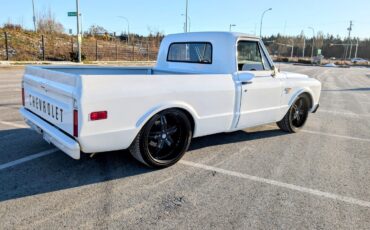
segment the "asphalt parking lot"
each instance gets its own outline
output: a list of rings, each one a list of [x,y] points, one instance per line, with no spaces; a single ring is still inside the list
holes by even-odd
[[[140,229],[282,229],[370,229],[370,69],[362,68],[347,69],[297,66],[281,64],[280,69],[307,74],[321,81],[323,85],[320,108],[316,114],[311,114],[304,130],[296,134],[287,134],[280,131],[274,124],[233,133],[215,135],[194,139],[189,151],[179,163],[172,167],[161,170],[151,170],[136,162],[127,151],[98,154],[92,158],[86,158],[76,161],[44,142],[42,137],[27,128],[18,113],[21,102],[21,90],[20,85],[23,68],[0,68],[0,229],[9,229],[101,228]]]

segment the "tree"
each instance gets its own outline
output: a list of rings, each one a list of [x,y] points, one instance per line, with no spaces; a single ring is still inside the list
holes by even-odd
[[[94,37],[98,35],[104,35],[108,33],[108,30],[101,26],[97,25],[92,25],[88,30],[89,35],[90,35]]]
[[[50,34],[57,33],[59,34],[64,33],[64,27],[61,23],[56,20],[54,13],[53,14],[50,8],[49,8],[47,12],[43,12],[39,13],[37,21],[37,26],[38,30],[42,33]]]

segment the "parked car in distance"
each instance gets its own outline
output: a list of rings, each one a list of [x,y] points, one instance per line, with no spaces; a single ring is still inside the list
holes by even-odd
[[[351,62],[355,64],[358,64],[369,65],[370,63],[368,60],[361,58],[354,58],[350,60],[352,61]]]
[[[42,135],[46,141],[53,144],[74,159],[79,159],[82,154],[128,149],[135,158],[146,165],[159,168],[170,166],[179,161],[189,147],[192,138],[223,132],[231,132],[274,122],[284,131],[293,133],[299,131],[304,126],[310,112],[318,110],[321,86],[319,81],[302,74],[278,71],[260,38],[239,33],[219,32],[199,32],[170,35],[165,37],[161,43],[156,66],[135,68],[131,67],[71,66],[26,66],[22,88],[23,108],[19,109],[27,124]]]

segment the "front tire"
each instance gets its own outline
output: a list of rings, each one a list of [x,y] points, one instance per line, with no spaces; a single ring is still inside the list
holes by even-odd
[[[190,144],[192,136],[192,129],[191,124],[187,116],[182,111],[174,109],[170,109],[161,112],[153,116],[145,125],[134,140],[129,149],[133,157],[144,164],[151,167],[160,168],[168,167],[179,161],[187,150]]]
[[[278,127],[283,131],[293,133],[295,133],[301,130],[305,124],[307,120],[310,107],[309,106],[309,98],[304,94],[299,96],[290,108],[284,117],[281,121],[277,122]]]

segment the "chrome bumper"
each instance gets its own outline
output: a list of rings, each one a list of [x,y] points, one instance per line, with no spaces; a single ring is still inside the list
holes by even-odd
[[[25,109],[21,107],[20,112],[24,119],[27,124],[34,130],[41,134],[46,141],[53,144],[62,151],[71,157],[75,159],[80,159],[81,154],[80,151],[80,146],[78,142],[51,125],[32,113]]]

